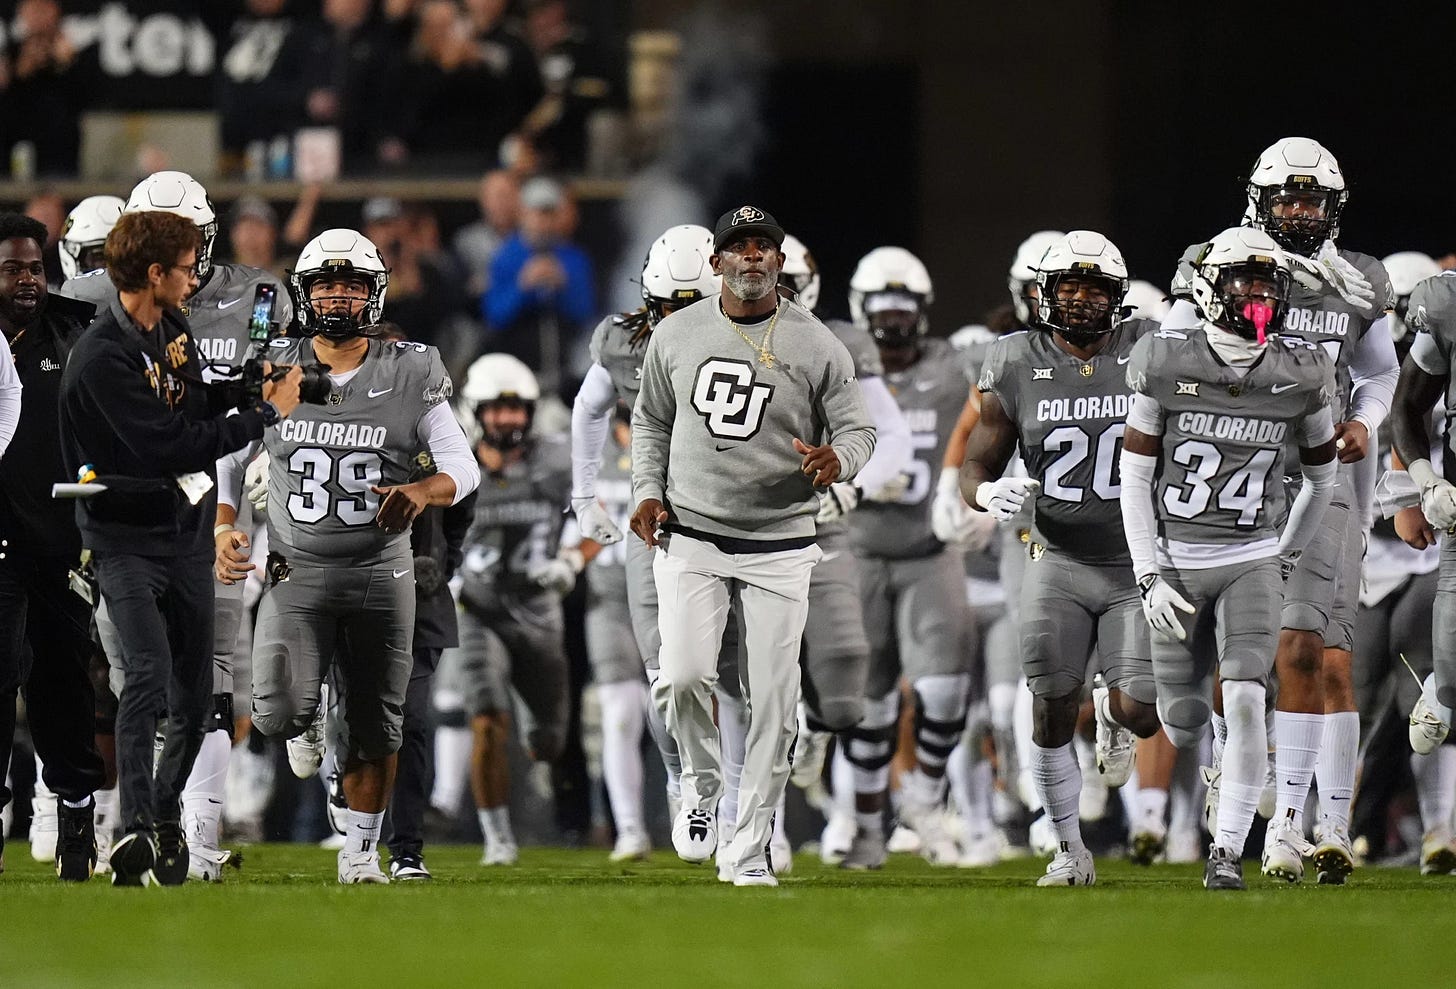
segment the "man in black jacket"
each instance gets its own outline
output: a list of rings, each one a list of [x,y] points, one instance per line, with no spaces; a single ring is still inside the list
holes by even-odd
[[[212,702],[213,599],[211,525],[215,512],[215,460],[261,436],[266,425],[292,412],[299,400],[300,369],[263,386],[264,401],[233,416],[203,383],[198,355],[180,304],[196,288],[198,229],[189,219],[166,212],[124,213],[106,241],[107,268],[120,297],[100,313],[73,349],[62,379],[60,417],[66,468],[75,478],[107,484],[107,491],[79,502],[76,513],[84,547],[92,552],[98,583],[120,640],[123,678],[116,723],[118,769],[124,837],[113,847],[114,885],[180,884],[187,876],[188,856],[181,829],[179,795],[200,746]],[[165,743],[153,771],[153,743],[159,712],[166,712]]]
[[[45,783],[58,797],[59,827],[56,863],[61,880],[88,880],[96,863],[92,794],[103,782],[103,767],[94,742],[95,695],[88,673],[91,650],[89,631],[90,605],[68,587],[68,569],[78,565],[81,543],[72,507],[51,498],[51,484],[65,480],[57,418],[62,368],[73,345],[94,312],[94,306],[49,294],[42,253],[48,235],[44,224],[16,213],[0,213],[0,325],[24,387],[20,416],[12,442],[0,460],[0,809],[13,795],[4,785],[15,725],[17,691],[23,688],[33,741],[44,766]]]

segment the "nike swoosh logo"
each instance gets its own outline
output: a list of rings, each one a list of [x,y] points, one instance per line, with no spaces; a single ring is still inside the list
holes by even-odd
[[[1297,383],[1286,383],[1284,384],[1278,384],[1271,386],[1271,393],[1275,394],[1279,394],[1292,388],[1296,387]]]
[[[379,390],[372,388],[367,393],[368,397],[371,398],[379,397],[392,391],[394,387]]]
[[[730,445],[715,445],[715,450],[718,452],[724,452],[733,449],[733,447],[730,443]]]
[[[1124,357],[1117,358],[1117,364],[1124,365],[1130,362],[1130,356]]]
[[[242,301],[242,298],[225,301],[219,301],[218,306],[218,310],[225,310]]]
[[[403,570],[392,570],[392,576],[395,580],[411,572],[407,569]]]
[[[915,390],[923,392],[928,391],[934,388],[936,383],[933,381],[922,381],[915,383]]]

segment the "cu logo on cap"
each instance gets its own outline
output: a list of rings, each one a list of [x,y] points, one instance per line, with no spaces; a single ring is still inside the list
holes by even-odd
[[[741,223],[751,223],[760,221],[765,218],[765,214],[760,210],[751,206],[743,206],[734,214],[733,225],[735,226]]]
[[[745,361],[710,358],[698,367],[692,393],[692,406],[703,418],[710,434],[719,439],[745,440],[754,437],[761,427],[765,409],[773,394],[774,386],[756,382],[752,366]]]

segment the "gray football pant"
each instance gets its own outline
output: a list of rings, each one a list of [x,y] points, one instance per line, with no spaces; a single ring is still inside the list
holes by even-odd
[[[1210,719],[1213,680],[1216,672],[1223,680],[1256,681],[1266,686],[1278,643],[1283,585],[1277,556],[1259,560],[1200,570],[1163,570],[1162,577],[1196,609],[1193,615],[1177,614],[1187,636],[1182,642],[1151,632],[1152,659],[1159,715],[1171,740],[1181,748],[1198,744]]]
[[[1142,703],[1151,704],[1155,698],[1148,629],[1131,565],[1090,565],[1048,548],[1030,560],[1022,585],[1020,642],[1023,667],[1031,693],[1042,698],[1061,698],[1082,687],[1094,646],[1107,683]]]
[[[774,815],[787,783],[801,679],[798,660],[808,609],[811,571],[822,555],[818,546],[769,553],[727,554],[712,544],[676,533],[666,536],[654,561],[662,639],[659,676],[652,691],[682,758],[682,796],[685,809],[714,809],[723,793],[719,732],[713,718],[712,689],[718,678],[720,643],[732,609],[740,615],[744,652],[738,673],[748,712],[747,734],[737,813],[725,861],[737,871],[766,867],[765,850],[772,833]]]
[[[1456,708],[1456,550],[1452,550],[1452,543],[1443,540],[1440,547],[1440,562],[1433,618],[1433,663],[1438,701],[1448,708]]]
[[[550,593],[540,593],[521,598],[497,598],[495,607],[477,610],[468,605],[459,612],[461,674],[465,685],[466,709],[472,715],[510,712],[512,686],[525,705],[531,720],[527,736],[532,755],[537,761],[552,762],[559,756],[565,743],[568,715],[568,678],[563,636],[564,622],[560,598]]]
[[[588,572],[589,594],[585,622],[586,643],[593,681],[599,685],[634,680],[643,681],[645,667],[632,623],[630,606],[625,598],[616,594],[600,593],[589,567]],[[607,585],[612,591],[621,591],[620,585]]]
[[[1373,606],[1360,608],[1352,659],[1352,684],[1363,723],[1368,725],[1379,712],[1373,709],[1386,695],[1382,688],[1387,678],[1393,678],[1398,711],[1408,713],[1416,702],[1421,689],[1401,660],[1402,654],[1420,678],[1427,677],[1434,670],[1431,617],[1436,609],[1438,574],[1432,572],[1413,576]]]
[[[342,695],[348,754],[372,762],[397,752],[402,740],[403,705],[413,664],[412,647],[415,595],[411,558],[403,557],[374,565],[324,567],[297,565],[287,580],[269,586],[260,603],[254,644],[253,720],[263,734],[293,738],[303,733],[313,721],[320,701],[320,687],[332,667]]]
[[[869,644],[861,617],[857,567],[846,529],[838,529],[822,534],[817,541],[823,556],[812,572],[809,593],[809,608],[801,656],[803,696],[813,728],[838,732],[854,727],[863,718],[866,683],[869,671]]]
[[[975,669],[970,611],[965,594],[962,557],[959,553],[942,552],[929,557],[909,559],[861,557],[858,564],[863,626],[870,645],[870,665],[865,696],[877,700],[896,690],[902,676],[912,683],[926,676],[969,674]]]
[[[1360,588],[1360,575],[1364,554],[1364,534],[1360,513],[1349,506],[1342,479],[1342,487],[1322,518],[1320,527],[1303,553],[1286,586],[1281,621],[1282,628],[1317,632],[1323,636],[1325,647],[1351,650]]]

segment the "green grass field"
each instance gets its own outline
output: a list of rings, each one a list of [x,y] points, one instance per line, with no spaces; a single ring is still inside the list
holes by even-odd
[[[827,869],[805,854],[776,891],[718,885],[709,867],[691,867],[660,851],[650,862],[613,867],[601,851],[528,850],[513,870],[483,870],[472,847],[435,848],[426,856],[437,878],[431,884],[344,888],[336,885],[334,853],[298,845],[265,845],[247,848],[245,866],[220,885],[121,890],[101,878],[83,886],[63,886],[17,842],[6,850],[7,873],[0,877],[0,986],[13,989],[65,986],[331,987],[458,986],[939,986],[954,983],[994,986],[1226,987],[1256,985],[1346,987],[1450,984],[1449,952],[1456,934],[1456,877],[1422,878],[1412,870],[1361,869],[1348,887],[1274,887],[1246,862],[1252,889],[1245,894],[1209,894],[1200,887],[1201,866],[1139,868],[1099,861],[1099,883],[1092,889],[1035,889],[1041,862],[1022,859],[986,871],[934,870],[914,858],[896,855],[884,871],[868,874]]]

